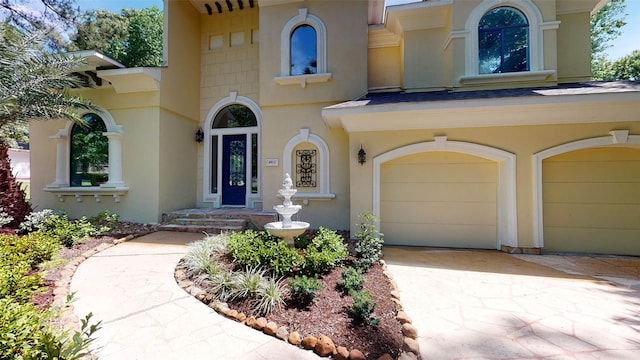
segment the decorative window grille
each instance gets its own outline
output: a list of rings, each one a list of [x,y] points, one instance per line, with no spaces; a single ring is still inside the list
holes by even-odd
[[[296,187],[305,187],[312,188],[317,186],[317,150],[313,149],[314,150],[296,150]]]

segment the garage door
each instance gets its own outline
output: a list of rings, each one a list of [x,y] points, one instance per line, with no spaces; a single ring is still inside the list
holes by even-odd
[[[381,230],[384,234],[385,244],[419,246],[480,248],[496,249],[497,241],[496,227],[497,211],[496,199],[497,171],[497,163],[489,160],[469,155],[452,152],[426,152],[402,157],[382,164],[380,172],[380,210]]]
[[[640,150],[627,148],[601,148],[580,150],[556,156],[543,160],[543,203],[544,225],[544,251],[553,251],[640,255]]]

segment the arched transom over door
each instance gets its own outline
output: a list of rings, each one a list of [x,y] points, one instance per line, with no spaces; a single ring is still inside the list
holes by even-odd
[[[205,171],[205,200],[213,200],[215,206],[251,206],[250,199],[259,197],[259,120],[254,111],[249,107],[239,103],[232,103],[219,108],[210,122],[209,136],[206,140]]]
[[[381,230],[385,236],[385,243],[399,245],[496,249],[497,240],[497,186],[498,164],[494,161],[466,154],[442,151],[413,154],[398,158],[381,165],[380,176],[380,188]]]

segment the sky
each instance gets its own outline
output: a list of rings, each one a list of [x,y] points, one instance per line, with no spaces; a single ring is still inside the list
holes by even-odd
[[[623,34],[610,44],[613,46],[606,50],[608,57],[613,60],[629,54],[634,50],[640,49],[640,0],[626,0],[626,20],[627,24],[622,28]],[[77,3],[82,10],[97,9],[106,9],[114,12],[118,12],[124,7],[139,9],[155,5],[162,9],[163,5],[163,0],[78,0]],[[417,0],[386,0],[386,5],[400,4],[404,3],[413,2]]]

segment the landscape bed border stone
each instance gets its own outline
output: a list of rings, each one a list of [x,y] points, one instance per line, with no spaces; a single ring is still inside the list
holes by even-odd
[[[319,356],[324,357],[332,356],[336,360],[364,360],[365,356],[360,349],[348,349],[343,346],[336,346],[330,337],[321,334],[317,336],[307,336],[303,337],[296,331],[289,332],[286,326],[280,326],[267,318],[250,316],[229,307],[227,303],[215,300],[212,295],[197,287],[194,282],[188,279],[186,270],[179,261],[174,274],[177,284],[187,293],[227,318],[234,320],[267,335],[273,336],[290,344],[306,350],[313,351]],[[419,345],[417,341],[418,331],[412,324],[412,320],[406,313],[400,300],[400,293],[392,276],[387,269],[385,261],[380,259],[384,275],[389,279],[390,287],[390,295],[396,306],[397,313],[396,318],[402,326],[403,342],[401,354],[396,360],[412,360],[421,359]],[[376,360],[393,360],[392,355],[384,354]]]

